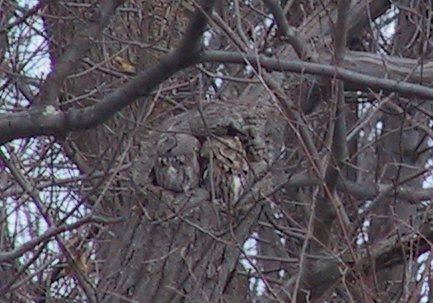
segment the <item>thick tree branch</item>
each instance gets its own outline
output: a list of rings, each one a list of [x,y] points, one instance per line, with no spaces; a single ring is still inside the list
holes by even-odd
[[[312,292],[310,299],[315,302],[324,293],[316,290],[319,288],[324,288],[324,290],[333,285],[345,275],[356,274],[356,272],[365,272],[378,271],[395,266],[411,259],[414,260],[421,255],[431,249],[431,244],[433,240],[433,230],[429,224],[426,225],[416,237],[412,234],[401,237],[397,235],[390,237],[362,254],[356,263],[348,253],[339,257],[335,257],[332,261],[328,258],[322,260],[322,266],[315,271],[310,273],[310,285]]]
[[[313,206],[315,208],[311,215],[314,216],[312,228],[314,237],[308,244],[308,254],[313,255],[327,255],[326,251],[332,234],[331,231],[335,221],[337,221],[345,242],[348,243],[349,252],[355,256],[354,250],[350,243],[348,217],[343,206],[334,191],[340,173],[343,168],[347,155],[345,99],[344,94],[345,89],[343,80],[332,80],[327,82],[331,84],[332,98],[332,112],[329,123],[332,126],[330,131],[331,143],[331,158],[326,168],[324,184],[325,188],[325,194],[322,200],[317,201]],[[350,0],[339,0],[337,7],[337,21],[333,25],[334,55],[333,64],[339,66],[344,60],[346,49],[346,43],[348,24],[347,19],[350,6]],[[328,287],[322,287],[329,284],[325,282],[315,287],[311,287],[311,271],[306,271],[302,273],[302,289],[309,289],[316,296],[321,296],[325,291],[329,291]],[[309,268],[320,268],[323,260],[312,258],[306,258],[306,262],[305,266]],[[298,302],[304,301],[304,293],[302,290],[295,294],[299,296]],[[332,277],[336,274],[332,272]]]
[[[61,136],[71,131],[89,129],[111,118],[117,111],[134,102],[137,98],[149,95],[156,86],[179,70],[198,62],[213,62],[245,64],[245,59],[252,64],[258,64],[270,70],[312,74],[344,80],[355,89],[366,86],[373,90],[381,90],[392,91],[409,96],[429,99],[433,99],[433,89],[425,86],[399,81],[407,76],[409,81],[415,82],[420,81],[421,71],[415,60],[392,57],[386,57],[387,69],[383,68],[382,60],[377,55],[358,52],[347,52],[343,67],[338,67],[322,64],[298,61],[286,61],[260,56],[240,54],[235,52],[213,51],[203,52],[198,59],[189,54],[185,54],[179,49],[170,54],[156,66],[138,75],[123,87],[110,94],[95,105],[81,109],[71,109],[63,112],[49,106],[41,109],[35,109],[19,113],[7,114],[0,115],[0,145],[13,139],[43,135]],[[433,64],[428,63],[423,66],[424,84],[433,80]],[[386,70],[389,72],[389,77],[399,80],[383,79]],[[348,69],[352,66],[355,70],[362,69],[365,74]]]
[[[73,109],[63,112],[49,106],[35,110],[18,113],[0,115],[0,145],[13,139],[42,135],[49,135],[62,136],[71,131],[89,129],[107,120],[119,110],[130,104],[140,97],[149,95],[156,86],[179,70],[197,62],[215,62],[245,64],[245,58],[254,65],[258,61],[262,66],[270,70],[312,74],[328,77],[334,77],[346,81],[346,86],[355,89],[365,86],[375,90],[394,91],[404,95],[433,99],[433,89],[424,86],[398,81],[407,77],[409,82],[421,82],[421,74],[424,83],[433,82],[433,64],[424,64],[422,71],[415,60],[391,57],[385,57],[383,61],[378,55],[358,52],[347,52],[344,63],[344,68],[321,64],[298,61],[285,61],[264,57],[259,57],[231,52],[212,51],[203,53],[197,61],[191,54],[199,40],[200,34],[204,28],[198,29],[198,26],[204,26],[204,19],[194,19],[186,35],[179,49],[171,53],[155,67],[137,76],[126,85],[115,91],[93,106],[81,109]],[[323,63],[331,63],[331,57],[325,55]],[[383,62],[386,62],[387,67],[383,69]],[[204,11],[209,9],[208,3]],[[44,100],[41,104],[48,104]],[[204,14],[198,15],[204,18]]]
[[[276,23],[278,27],[281,32],[283,41],[287,41],[292,46],[296,53],[299,59],[304,60],[311,61],[315,62],[316,58],[315,59],[307,46],[307,44],[298,29],[291,27],[287,21],[284,11],[276,0],[262,0],[265,4],[274,17]]]
[[[350,10],[348,19],[351,21],[348,26],[349,38],[359,35],[361,31],[379,16],[383,14],[390,6],[390,1],[386,0],[353,0],[351,10]],[[303,36],[304,36],[307,42],[316,37],[327,39],[331,33],[328,20],[329,17],[336,18],[336,1],[329,1],[326,5],[327,10],[323,10],[323,5],[320,5],[315,13],[310,14],[310,18],[306,19],[303,24],[299,27]]]
[[[346,180],[339,180],[335,189],[353,196],[357,199],[364,200],[370,200],[379,196],[383,196],[407,201],[411,203],[416,204],[433,198],[433,189],[421,189],[415,190],[409,186],[404,186],[400,185],[377,183],[372,184],[361,182],[354,182]],[[290,177],[290,180],[283,185],[287,188],[298,188],[314,186],[322,184],[324,180],[308,176],[303,173]]]
[[[54,70],[49,74],[41,88],[38,96],[34,101],[33,105],[39,106],[48,105],[58,105],[58,99],[62,85],[67,76],[71,73],[79,61],[90,49],[93,44],[96,37],[99,36],[103,29],[107,26],[110,19],[115,13],[116,9],[123,4],[124,0],[109,0],[103,2],[100,7],[100,9],[96,9],[90,17],[86,26],[81,31],[77,31],[76,36],[70,45],[65,47],[66,51],[63,53],[55,64]]]
[[[100,217],[91,215],[84,218],[76,222],[71,224],[67,224],[50,228],[44,233],[38,237],[30,240],[19,247],[11,251],[5,252],[0,252],[0,263],[4,263],[16,259],[20,257],[27,252],[31,250],[42,243],[51,239],[54,237],[59,235],[64,232],[69,231],[75,230],[80,227],[89,224],[96,223],[103,224],[107,224],[118,223],[120,220],[107,219]]]
[[[330,122],[334,125],[332,135],[333,133],[331,145],[332,158],[326,172],[325,181],[331,193],[337,182],[339,172],[347,156],[346,125],[345,103],[344,94],[344,81],[339,80],[335,82],[334,92],[335,106],[332,118],[335,120]],[[350,0],[339,0],[337,8],[337,21],[334,28],[335,54],[334,64],[338,66],[344,61],[346,51],[347,23],[348,13],[350,6]]]
[[[331,61],[329,56],[325,64],[320,64],[300,61],[298,60],[288,61],[249,54],[240,54],[235,52],[215,51],[208,51],[201,55],[200,62],[214,62],[240,64],[244,64],[246,60],[254,65],[260,64],[263,67],[269,70],[309,74],[316,75],[343,80],[356,85],[351,88],[356,89],[368,87],[373,90],[384,90],[392,92],[397,92],[403,95],[414,96],[429,99],[433,98],[433,89],[420,85],[401,81],[404,77],[408,77],[407,81],[416,82],[419,78],[420,68],[417,68],[417,63],[415,60],[401,59],[404,69],[395,66],[394,73],[390,73],[389,77],[398,79],[399,80],[384,79],[384,70],[382,66],[383,61],[376,55],[366,55],[362,58],[355,58],[361,52],[347,52],[345,60],[341,67],[329,65]],[[423,66],[424,82],[433,81],[433,64],[427,64]],[[365,61],[369,61],[370,69],[364,71],[364,73],[357,72],[358,66],[368,62]],[[398,64],[399,58],[388,57],[394,64]]]
[[[22,23],[28,19],[30,17],[36,14],[39,10],[43,8],[44,4],[43,1],[39,1],[39,2],[29,9],[21,16],[18,18],[12,21],[11,23],[7,24],[0,29],[0,34],[6,33],[13,29],[16,26]]]
[[[139,74],[123,87],[113,92],[96,104],[82,109],[70,109],[64,112],[57,109],[53,105],[48,105],[20,113],[0,115],[0,145],[14,139],[42,135],[64,136],[67,132],[93,128],[107,120],[120,110],[133,102],[138,98],[147,96],[162,82],[177,72],[195,63],[197,59],[202,36],[207,24],[207,17],[211,12],[216,0],[213,1],[203,1],[202,6],[197,9],[178,48],[162,59],[160,63],[150,69]],[[51,104],[50,95],[48,101],[42,101],[41,104]],[[146,98],[143,102],[147,102]]]

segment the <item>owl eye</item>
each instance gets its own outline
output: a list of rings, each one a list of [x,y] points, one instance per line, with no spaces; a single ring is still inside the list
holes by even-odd
[[[181,155],[177,157],[176,156],[176,160],[181,164],[184,164],[186,160],[186,159],[185,155]]]
[[[170,163],[170,159],[166,157],[159,157],[158,159],[160,164],[166,166],[168,166]]]

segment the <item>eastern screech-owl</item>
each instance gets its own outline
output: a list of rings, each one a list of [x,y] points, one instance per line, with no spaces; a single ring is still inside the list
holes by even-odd
[[[216,199],[221,199],[227,205],[233,205],[239,198],[249,184],[251,179],[251,174],[250,167],[247,161],[245,151],[241,142],[238,137],[222,137],[218,138],[209,138],[203,145],[201,151],[201,156],[207,160],[206,168],[204,172],[204,179],[209,190],[214,190]]]
[[[200,168],[198,160],[198,154],[200,147],[200,142],[193,136],[185,134],[165,134],[159,141],[157,145],[157,150],[158,158],[155,165],[154,170],[156,182],[161,187],[177,192],[185,192],[198,186],[200,178]]]

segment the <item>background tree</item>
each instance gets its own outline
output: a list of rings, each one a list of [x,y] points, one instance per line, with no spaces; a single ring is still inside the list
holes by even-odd
[[[430,225],[431,108],[433,71],[429,59],[431,48],[431,2],[423,1],[342,0],[336,1],[124,1],[4,1],[0,3],[1,94],[0,133],[1,153],[0,300],[7,302],[53,302],[62,301],[91,302],[420,302],[429,296],[432,229]]]

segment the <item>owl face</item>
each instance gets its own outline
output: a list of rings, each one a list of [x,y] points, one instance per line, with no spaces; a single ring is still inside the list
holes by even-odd
[[[154,168],[156,184],[164,188],[177,192],[185,192],[198,186],[200,178],[200,168],[198,158],[198,152],[200,148],[200,143],[195,137],[184,134],[172,134],[170,135],[164,135],[158,143],[157,148],[158,158]]]

